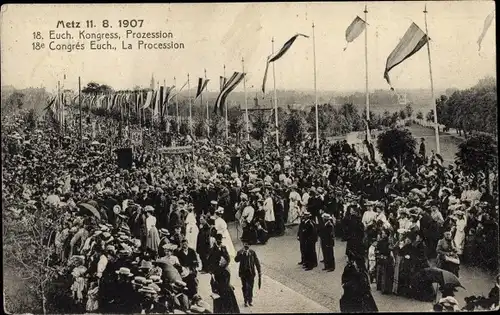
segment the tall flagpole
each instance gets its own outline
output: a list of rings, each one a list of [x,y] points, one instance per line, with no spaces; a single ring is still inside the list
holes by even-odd
[[[191,96],[190,85],[189,72],[188,75],[188,79],[187,83],[188,87],[188,91],[189,107],[189,129],[191,136],[192,134],[192,103]]]
[[[429,66],[430,80],[431,88],[432,106],[434,113],[434,125],[435,129],[436,145],[436,154],[440,154],[439,128],[438,125],[437,112],[435,98],[434,93],[433,78],[432,74],[431,57],[429,40],[427,40],[427,47]],[[425,5],[424,11],[423,11],[425,19],[426,36],[428,36],[427,15],[428,12]]]
[[[314,32],[315,26],[313,21],[312,25],[313,41],[313,53],[314,73],[314,83],[315,103],[315,121],[316,141],[316,147],[318,151],[319,149],[319,133],[318,112],[318,104],[317,89],[317,85],[316,64],[315,43],[315,30]]]
[[[176,93],[175,98],[176,107],[177,129],[177,133],[181,132],[180,131],[180,126],[179,115],[178,98],[178,93]],[[174,77],[174,86],[177,86],[176,81],[176,77]]]
[[[206,115],[207,133],[207,139],[209,138],[210,134],[209,116],[209,108],[208,101],[208,97],[207,95],[206,104]],[[204,74],[205,80],[207,80],[206,69],[204,69]],[[208,94],[208,83],[206,89]]]
[[[276,141],[277,151],[279,155],[279,145],[278,118],[278,112],[277,97],[276,86],[276,82],[275,77],[276,79],[275,70],[275,65],[274,61],[272,65],[273,67],[273,77],[274,95],[274,99],[275,119],[275,123]],[[272,54],[274,54],[274,36],[272,39]]]
[[[365,29],[364,33],[365,39],[365,93],[366,109],[367,139],[369,141],[371,140],[370,129],[369,125],[370,119],[369,98],[368,76],[368,62],[367,37],[368,39],[367,32],[368,27],[367,20],[367,6],[365,5],[364,13],[365,25]]]
[[[245,113],[246,125],[247,141],[250,141],[249,136],[249,125],[248,106],[247,96],[246,81],[246,74],[243,79],[244,90],[245,104]],[[244,58],[242,58],[242,72],[245,73],[244,60]]]
[[[79,76],[78,78],[78,90],[79,108],[79,126],[80,142],[80,146],[82,146],[82,136],[83,138],[82,129],[82,111],[81,92],[81,80]]]

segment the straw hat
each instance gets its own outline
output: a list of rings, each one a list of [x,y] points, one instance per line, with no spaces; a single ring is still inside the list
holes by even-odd
[[[115,271],[117,273],[115,274],[127,276],[129,277],[133,277],[134,276],[131,272],[129,268],[124,267],[120,267],[120,269]]]
[[[119,205],[115,205],[113,208],[113,212],[118,215],[118,213],[119,215],[121,211],[121,207]]]
[[[224,212],[224,208],[222,207],[218,207],[216,211],[214,212],[217,214],[223,214]]]

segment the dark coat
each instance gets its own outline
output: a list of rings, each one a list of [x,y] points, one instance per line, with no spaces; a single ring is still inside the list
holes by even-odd
[[[219,268],[219,266],[220,258],[223,257],[229,264],[230,260],[230,257],[226,247],[223,245],[219,246],[221,247],[215,246],[211,249],[211,250],[209,254],[208,261],[208,271],[213,272]]]
[[[188,267],[191,271],[195,271],[198,266],[198,261],[196,253],[192,248],[188,248],[187,254],[182,250],[180,249],[176,251],[175,255],[176,255],[178,259],[180,264],[184,267]]]
[[[354,264],[348,263],[346,266],[342,275],[342,284],[344,292],[340,300],[340,312],[377,312],[378,309],[370,290],[370,285],[368,275],[364,272],[357,269]]]
[[[240,313],[239,307],[234,293],[234,289],[230,283],[230,274],[228,270],[224,268],[219,268],[214,273],[211,283],[212,292],[218,294],[219,298],[215,299],[213,305],[213,313],[221,313],[225,314],[236,313]]]
[[[256,270],[259,275],[261,274],[261,267],[260,262],[255,252],[249,248],[248,255],[244,254],[244,250],[239,250],[235,258],[235,261],[240,263],[239,268],[239,276],[242,277],[248,276],[253,278],[256,274]]]

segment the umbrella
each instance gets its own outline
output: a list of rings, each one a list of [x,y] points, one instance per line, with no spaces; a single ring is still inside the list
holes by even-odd
[[[91,145],[99,145],[101,144],[97,141],[93,141],[92,140]]]
[[[434,283],[438,283],[442,287],[460,287],[465,288],[461,284],[458,278],[452,273],[448,271],[439,268],[433,267],[429,267],[431,268],[426,268],[422,270],[416,278],[421,280],[419,281],[426,281]]]
[[[80,208],[86,210],[90,212],[99,219],[101,219],[100,213],[98,211],[95,207],[87,203],[82,203],[78,205]]]
[[[54,195],[50,195],[46,198],[45,202],[52,205],[57,206],[61,201],[59,197],[60,196]]]

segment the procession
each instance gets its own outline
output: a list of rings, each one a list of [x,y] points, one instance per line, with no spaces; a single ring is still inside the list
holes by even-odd
[[[489,77],[458,91],[434,93],[425,5],[425,33],[414,21],[389,55],[382,73],[386,91],[376,91],[394,103],[394,114],[370,111],[379,105],[368,89],[368,58],[365,62],[366,86],[359,109],[352,101],[356,96],[317,101],[315,23],[311,36],[297,32],[275,51],[274,39],[253,99],[248,95],[249,81],[244,57],[237,61],[242,68],[227,77],[225,63],[217,91],[210,91],[206,68],[193,87],[193,77],[174,77],[171,85],[153,78],[146,86],[113,88],[102,78],[91,79],[64,71],[56,75],[57,86],[53,94],[35,87],[2,94],[2,201],[4,266],[8,287],[4,287],[4,299],[11,313],[113,314],[319,312],[357,313],[399,311],[453,312],[499,310],[498,150],[490,129],[496,129],[496,115],[496,80]],[[275,63],[289,57],[310,37],[313,43],[314,93],[305,110],[286,97],[288,91],[276,89]],[[407,93],[393,87],[401,76],[394,68],[427,45],[432,102],[430,108],[407,102]],[[364,32],[367,59],[367,8],[364,4],[364,18],[356,16],[345,32],[345,50]],[[494,17],[492,12],[485,21],[478,49]],[[273,81],[273,91],[265,93],[268,71]],[[430,110],[424,120],[423,110]],[[242,92],[233,91],[242,85]]]

